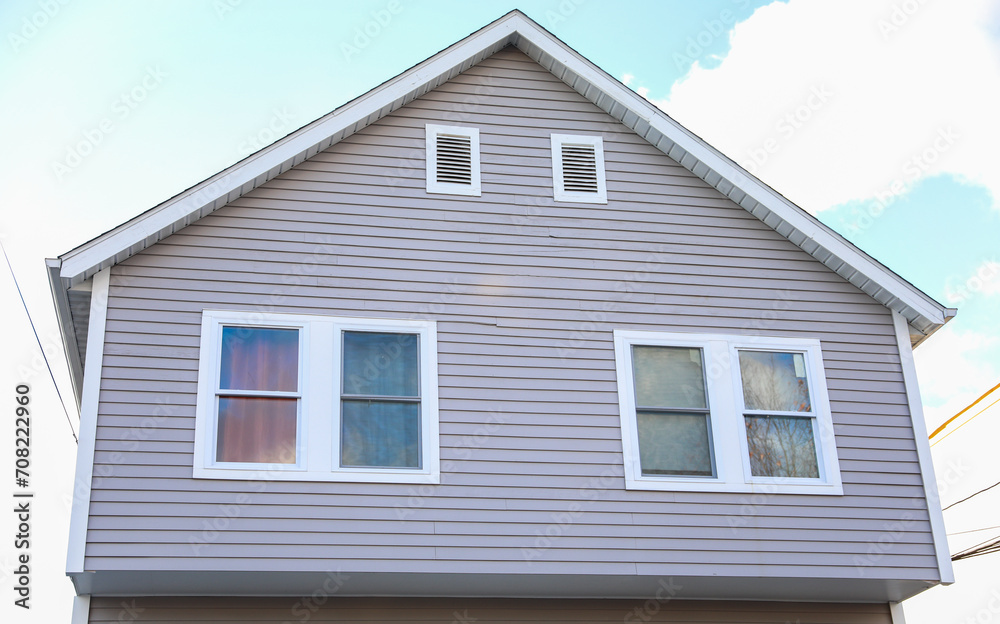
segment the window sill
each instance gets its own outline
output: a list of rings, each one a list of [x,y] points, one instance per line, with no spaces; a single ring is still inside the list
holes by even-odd
[[[362,469],[345,469],[333,471],[309,471],[305,469],[275,465],[254,465],[250,467],[231,467],[227,466],[203,467],[194,467],[193,478],[200,479],[215,479],[261,481],[330,482],[424,484],[436,485],[440,483],[440,473],[424,470]]]
[[[828,483],[810,479],[794,480],[763,479],[749,482],[729,482],[713,479],[654,477],[633,477],[626,475],[626,489],[644,491],[741,493],[766,494],[780,494],[843,495],[843,488],[841,483]]]

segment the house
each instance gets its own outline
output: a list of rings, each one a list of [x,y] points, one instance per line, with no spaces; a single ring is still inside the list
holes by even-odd
[[[608,622],[901,622],[900,600],[953,580],[911,352],[954,314],[759,181],[516,10],[399,76],[181,194],[49,263],[52,288],[83,419],[67,568],[78,592],[73,622],[376,621],[491,622],[529,620]]]

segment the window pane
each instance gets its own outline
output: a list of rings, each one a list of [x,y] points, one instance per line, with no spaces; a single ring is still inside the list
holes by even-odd
[[[739,355],[740,367],[746,410],[759,410],[797,412],[810,412],[811,406],[804,355],[797,353],[754,351],[746,351],[740,350]]]
[[[707,404],[705,392],[701,350],[697,348],[663,347],[659,346],[637,346],[632,346],[632,351],[637,407],[697,408],[706,408]]]
[[[294,464],[296,460],[296,431],[297,399],[219,397],[217,456],[218,462],[250,462],[284,464]]]
[[[358,400],[344,400],[342,408],[342,449],[341,462],[342,466],[389,467],[419,468],[421,464],[420,455],[420,428],[419,403]]]
[[[348,394],[391,396],[419,396],[419,386],[418,336],[414,334],[359,332],[344,332],[343,338],[344,346],[343,393]]]
[[[298,391],[298,330],[225,326],[222,335],[222,350],[220,372],[220,388],[236,390],[286,391],[293,392]]]
[[[637,412],[637,419],[642,474],[661,475],[685,475],[712,476],[711,455],[708,428],[708,417],[704,414],[669,414],[650,412]]]
[[[751,471],[754,476],[818,478],[819,474],[813,432],[813,419],[787,416],[745,416]]]

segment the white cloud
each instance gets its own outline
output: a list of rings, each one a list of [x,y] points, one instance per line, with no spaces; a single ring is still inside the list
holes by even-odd
[[[707,69],[696,63],[686,77],[675,84],[666,99],[651,101],[812,213],[848,201],[887,195],[895,182],[897,194],[925,175],[950,174],[987,187],[1000,205],[1000,120],[1000,45],[988,35],[990,0],[959,2],[843,0],[793,0],[763,7],[731,31],[731,51],[716,68]]]
[[[634,79],[634,75],[630,74],[625,74],[621,77],[621,81],[624,85],[629,86],[632,82]]]
[[[928,425],[934,427],[959,411],[997,383],[1000,373],[988,360],[988,356],[1000,346],[1000,338],[975,331],[960,331],[952,325],[947,325],[914,351],[914,359],[925,409]]]

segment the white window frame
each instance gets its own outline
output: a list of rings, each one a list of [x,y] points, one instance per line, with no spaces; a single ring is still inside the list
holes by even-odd
[[[812,339],[712,334],[700,334],[615,330],[614,335],[626,487],[634,490],[786,493],[842,495],[843,491],[820,342]],[[710,414],[711,449],[715,475],[711,477],[663,475],[643,475],[640,462],[632,353],[633,345],[664,346],[701,349]],[[819,478],[761,477],[752,475],[745,429],[743,395],[738,356],[738,350],[778,351],[804,354],[812,407]]]
[[[436,323],[430,320],[378,319],[281,314],[225,310],[205,310],[202,318],[193,474],[195,478],[269,480],[419,483],[438,484],[440,480],[437,345]],[[222,330],[226,326],[299,329],[299,409],[296,434],[296,464],[220,462],[215,461],[218,411],[216,398],[220,374]],[[419,342],[421,468],[376,467],[340,467],[342,341],[343,331],[366,331],[417,334]]]
[[[560,202],[594,203],[607,204],[607,195],[603,138],[598,136],[551,134],[551,154],[552,160],[554,200]],[[562,155],[562,145],[594,146],[598,189],[596,193],[588,193],[564,190],[564,175]]]
[[[435,193],[474,196],[482,196],[481,179],[480,137],[478,128],[440,125],[436,124],[426,124],[426,192]],[[443,134],[470,137],[471,161],[471,185],[441,182],[437,181],[437,137]]]

